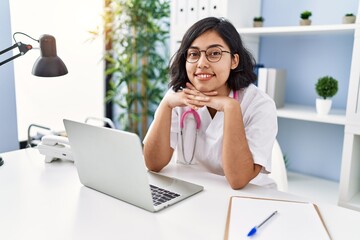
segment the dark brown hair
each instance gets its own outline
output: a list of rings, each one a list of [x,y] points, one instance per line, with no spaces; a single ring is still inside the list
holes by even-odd
[[[208,17],[200,20],[190,27],[184,35],[179,48],[175,55],[172,58],[170,65],[170,76],[171,80],[169,85],[174,91],[178,91],[181,87],[185,87],[186,82],[189,82],[186,71],[186,60],[184,55],[194,40],[207,31],[216,31],[229,47],[232,55],[237,54],[239,55],[239,63],[237,67],[231,70],[227,83],[228,87],[233,90],[238,90],[247,87],[256,80],[256,76],[254,72],[255,60],[249,51],[244,47],[240,36],[235,27],[227,20],[223,18]]]

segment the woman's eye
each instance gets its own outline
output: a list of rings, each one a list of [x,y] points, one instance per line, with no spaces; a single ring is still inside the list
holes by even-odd
[[[209,55],[212,56],[217,56],[221,55],[221,52],[219,51],[212,51],[212,53],[211,51]]]
[[[191,57],[195,57],[199,56],[199,52],[189,52],[188,56]]]

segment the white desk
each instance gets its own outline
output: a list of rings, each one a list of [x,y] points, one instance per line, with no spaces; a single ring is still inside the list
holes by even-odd
[[[168,175],[174,176],[200,184],[204,186],[204,191],[171,207],[156,213],[151,213],[85,187],[79,182],[75,166],[71,162],[63,161],[55,161],[51,163],[44,163],[44,156],[39,154],[36,149],[27,149],[1,154],[4,159],[5,163],[0,169],[0,239],[8,240],[17,239],[47,239],[59,239],[63,240],[72,239],[140,239],[189,240],[194,239],[219,240],[224,238],[224,234],[228,207],[229,197],[233,195],[239,195],[278,198],[293,200],[305,200],[296,196],[251,185],[241,190],[235,191],[230,188],[224,177],[215,175],[187,166],[168,166],[163,172]],[[320,210],[329,229],[333,239],[360,239],[360,213],[344,208],[318,203]]]

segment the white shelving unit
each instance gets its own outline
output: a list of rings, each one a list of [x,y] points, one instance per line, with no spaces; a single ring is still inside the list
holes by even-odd
[[[356,28],[356,24],[335,24],[333,25],[321,25],[299,26],[272,27],[250,28],[239,28],[237,29],[241,36],[245,35],[256,36],[275,36],[298,35],[302,35],[325,34],[336,34],[349,33],[353,33]]]
[[[343,125],[345,129],[341,173],[340,179],[338,205],[360,211],[360,95],[360,87],[359,83],[360,75],[360,17],[358,13],[356,24],[350,24],[323,25],[313,26],[301,26],[279,27],[247,28],[239,28],[238,31],[242,36],[252,37],[271,36],[308,35],[335,34],[333,35],[345,34],[351,34],[354,38],[353,52],[352,55],[347,105],[346,110],[338,109],[333,109],[328,116],[321,116],[317,115],[314,107],[285,104],[285,107],[278,109],[278,116],[284,118],[323,123]],[[360,5],[358,12],[360,12]]]
[[[341,34],[350,34],[354,35],[355,30],[358,26],[358,24],[337,24],[335,25],[322,25],[300,26],[273,27],[251,28],[239,28],[237,29],[241,36],[250,37],[273,36],[313,35],[330,34],[338,35]],[[316,112],[314,107],[291,104],[287,104],[282,108],[278,108],[278,117],[284,118],[308,121],[341,125],[345,125],[346,119],[346,110],[340,109],[332,109],[329,115],[323,116],[319,116]]]
[[[287,172],[288,182],[288,192],[300,196],[302,196],[313,202],[330,204],[335,206],[338,202],[339,188],[339,183],[334,181],[327,180],[311,176],[301,174],[289,171]],[[308,187],[310,186],[317,186],[315,187]],[[321,189],[321,191],[318,190]]]
[[[348,97],[347,104],[345,129],[341,170],[340,181],[339,205],[360,211],[360,82],[360,9],[360,5],[359,3],[354,38],[354,42],[350,77]]]
[[[328,115],[317,115],[315,107],[306,106],[291,104],[286,104],[283,108],[279,108],[277,111],[278,117],[291,119],[309,121],[316,122],[333,124],[344,125],[346,121],[345,110],[341,109],[332,109]]]
[[[328,116],[318,116],[314,107],[285,104],[285,107],[278,109],[278,116],[282,118],[292,119],[322,123],[327,124],[335,124],[344,126],[345,131],[344,138],[338,198],[338,205],[360,211],[360,95],[360,84],[359,86],[360,75],[360,6],[358,6],[357,22],[354,24],[344,24],[322,25],[300,26],[271,27],[253,28],[250,22],[232,21],[232,17],[243,14],[231,9],[242,9],[247,18],[252,20],[253,17],[259,15],[261,7],[261,1],[244,0],[238,1],[233,0],[221,1],[224,7],[215,9],[218,12],[212,13],[214,6],[220,5],[220,1],[208,1],[198,1],[197,9],[204,9],[203,6],[207,6],[210,12],[197,14],[198,19],[207,16],[224,16],[234,23],[242,37],[245,44],[257,59],[258,55],[259,38],[263,36],[280,36],[312,35],[316,36],[325,34],[335,36],[346,34],[354,37],[354,42],[352,56],[346,109],[333,109]],[[188,22],[182,22],[178,19],[187,19],[186,15],[189,7],[187,4],[192,1],[176,0],[172,1],[171,28],[171,38],[172,54],[177,48],[183,34],[189,26]],[[186,13],[181,12],[182,7]],[[192,18],[195,13],[191,13]]]

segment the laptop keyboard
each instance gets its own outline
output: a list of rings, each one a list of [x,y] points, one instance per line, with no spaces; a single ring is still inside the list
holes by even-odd
[[[179,194],[172,192],[156,186],[152,185],[150,185],[154,206],[156,206],[163,203],[180,196]]]

